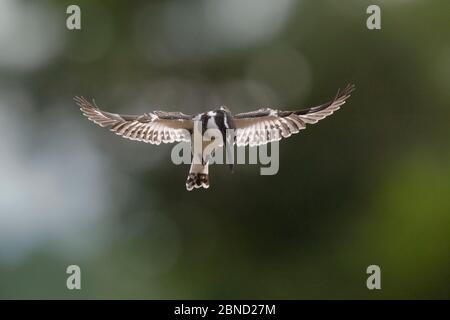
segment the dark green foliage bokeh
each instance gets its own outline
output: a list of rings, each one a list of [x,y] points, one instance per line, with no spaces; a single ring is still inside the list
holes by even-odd
[[[83,30],[65,32],[66,42],[62,53],[47,65],[31,74],[3,72],[0,76],[8,81],[20,81],[35,101],[35,122],[47,111],[46,106],[63,102],[69,107],[74,95],[93,97],[106,110],[131,114],[143,111],[126,102],[143,94],[148,109],[171,108],[188,113],[208,110],[208,90],[245,77],[252,60],[268,51],[274,65],[260,77],[274,88],[285,108],[305,107],[325,102],[350,81],[358,87],[344,108],[329,118],[280,144],[280,170],[276,176],[260,176],[258,167],[239,165],[232,175],[225,166],[211,166],[210,171],[211,189],[187,192],[183,186],[189,166],[170,163],[170,147],[133,143],[117,137],[87,122],[74,106],[68,113],[80,125],[111,168],[127,178],[127,182],[116,181],[110,195],[111,209],[98,224],[99,231],[108,235],[101,249],[89,254],[78,253],[72,260],[69,248],[62,255],[53,252],[51,241],[42,245],[15,264],[0,263],[0,298],[147,298],[151,299],[198,298],[317,299],[450,298],[450,142],[450,58],[450,3],[446,1],[299,1],[293,5],[288,21],[276,35],[254,44],[223,48],[208,56],[194,53],[183,60],[164,62],[141,54],[136,45],[136,37],[147,38],[156,48],[165,34],[157,27],[167,1],[79,1],[83,14]],[[146,93],[149,82],[168,78],[198,84],[199,106],[178,94],[175,105],[160,106]],[[285,57],[276,55],[280,47],[300,52],[309,65],[309,88],[304,96],[283,95],[283,84],[291,85],[298,79],[287,70],[280,73]],[[70,264],[79,264],[83,271],[83,289],[77,293],[65,289],[65,268]],[[366,27],[366,6],[376,3],[382,7],[382,31],[369,31]],[[382,291],[369,291],[366,287],[366,267],[372,264],[380,265],[382,272]],[[49,5],[60,13],[62,29],[65,24],[65,7],[74,1],[50,1]],[[262,99],[246,100],[250,105],[228,105],[232,110],[241,111],[257,108]],[[135,26],[142,7],[149,12],[145,30]],[[181,31],[193,27],[182,20],[174,28]],[[150,157],[153,165],[145,166],[145,157]],[[80,229],[75,237],[87,236]],[[103,53],[103,41],[110,43]]]

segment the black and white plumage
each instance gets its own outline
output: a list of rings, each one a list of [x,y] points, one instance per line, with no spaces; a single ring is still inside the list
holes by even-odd
[[[88,119],[101,126],[109,129],[124,138],[158,145],[162,143],[185,142],[193,143],[194,135],[204,136],[208,129],[218,129],[227,148],[231,148],[235,145],[240,146],[258,146],[286,138],[306,128],[306,124],[313,124],[330,115],[341,107],[354,89],[354,85],[347,85],[343,90],[338,92],[334,99],[321,105],[296,111],[284,111],[268,108],[264,108],[254,111],[234,115],[225,107],[195,115],[189,115],[179,112],[155,111],[141,115],[121,115],[100,110],[95,103],[91,103],[82,97],[74,98],[83,113]],[[201,187],[208,188],[209,184],[207,155],[202,153],[209,143],[203,142],[200,154],[193,154],[193,158],[198,160],[192,162],[186,185],[187,190]],[[231,129],[235,133],[233,138],[227,134]]]

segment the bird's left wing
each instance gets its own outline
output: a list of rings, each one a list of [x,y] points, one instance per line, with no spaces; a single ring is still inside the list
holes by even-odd
[[[338,91],[336,96],[333,100],[321,105],[314,107],[296,111],[283,111],[266,108],[250,112],[238,114],[233,117],[236,125],[235,142],[238,146],[257,146],[280,140],[282,138],[286,138],[306,128],[306,124],[313,124],[333,113],[341,107],[354,89],[354,85],[347,85],[342,91]]]
[[[121,136],[128,139],[150,143],[159,145],[161,143],[181,142],[182,141],[189,142],[193,126],[192,116],[184,114],[180,112],[173,112],[155,111],[150,113],[146,113],[142,115],[124,115],[111,113],[101,110],[96,106],[95,102],[92,104],[83,97],[75,97],[74,99],[79,106],[82,112],[88,119],[101,126],[108,128],[112,131]]]

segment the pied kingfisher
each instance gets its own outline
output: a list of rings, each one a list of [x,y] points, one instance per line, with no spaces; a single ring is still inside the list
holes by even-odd
[[[121,115],[100,110],[95,103],[91,103],[82,97],[74,98],[83,113],[88,119],[101,126],[108,128],[115,133],[128,139],[154,144],[178,142],[190,142],[193,159],[185,186],[189,191],[195,188],[209,188],[208,160],[211,154],[202,154],[206,147],[211,143],[212,139],[202,139],[212,129],[218,130],[227,150],[227,156],[233,153],[229,151],[235,146],[257,146],[280,140],[298,132],[306,127],[306,124],[313,124],[331,114],[343,105],[354,89],[354,85],[347,85],[343,90],[338,92],[334,99],[321,105],[296,111],[284,111],[268,108],[264,108],[254,111],[233,115],[228,108],[223,106],[218,109],[194,115],[189,115],[179,112],[155,111],[141,115]],[[201,136],[202,145],[198,153],[193,146],[196,136]],[[233,170],[232,161],[228,162]],[[234,135],[228,135],[231,130]]]

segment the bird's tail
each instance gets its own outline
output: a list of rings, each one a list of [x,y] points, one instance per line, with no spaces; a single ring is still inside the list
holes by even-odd
[[[209,188],[208,163],[204,164],[197,164],[193,162],[190,169],[189,174],[186,181],[186,188],[189,192],[195,188]]]

